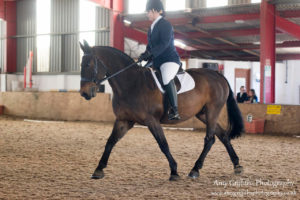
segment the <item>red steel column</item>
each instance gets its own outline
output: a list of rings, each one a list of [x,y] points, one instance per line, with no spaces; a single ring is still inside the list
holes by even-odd
[[[16,72],[17,60],[17,44],[16,39],[11,38],[11,37],[16,35],[17,33],[17,16],[16,11],[17,13],[16,6],[16,1],[5,1],[4,4],[5,7],[4,10],[5,11],[4,16],[6,21],[7,29],[7,69],[4,69],[4,73],[5,72],[13,73]]]
[[[5,3],[4,5],[4,0],[0,0],[0,18],[3,19],[4,19],[5,14],[4,13],[4,9],[5,11],[4,7]]]
[[[260,92],[260,103],[274,103],[275,101],[275,43],[275,6],[267,3],[267,0],[262,0],[260,10],[260,44],[261,42],[260,51],[260,61],[261,69]]]
[[[110,45],[122,51],[124,51],[124,31],[122,18],[120,14],[124,11],[124,7],[123,0],[112,0],[112,16],[110,32]]]

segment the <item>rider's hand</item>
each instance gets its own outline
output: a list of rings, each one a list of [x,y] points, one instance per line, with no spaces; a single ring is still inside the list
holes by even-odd
[[[152,54],[148,51],[146,51],[140,55],[138,59],[139,62],[144,61],[148,61],[152,56]]]

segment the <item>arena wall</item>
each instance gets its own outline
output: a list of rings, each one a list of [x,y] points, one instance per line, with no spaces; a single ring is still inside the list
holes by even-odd
[[[106,94],[100,93],[92,100],[88,101],[81,97],[78,92],[70,92],[66,93],[62,92],[16,92],[2,92],[0,95],[0,104],[4,105],[4,114],[21,117],[37,119],[58,120],[74,121],[78,120],[83,121],[99,121],[110,122],[114,120],[114,115],[112,109],[111,103],[110,94]]]
[[[2,92],[0,95],[0,105],[4,105],[4,114],[14,116],[36,119],[55,120],[78,121],[92,121],[113,122],[115,118],[112,109],[111,94],[102,93],[98,93],[96,97],[89,101],[84,100],[79,94],[78,92],[27,92]],[[252,115],[254,119],[265,119],[265,133],[268,134],[293,135],[300,135],[300,106],[296,105],[282,105],[280,114],[267,114],[267,105],[263,104],[239,104],[244,120],[248,114]],[[186,128],[204,129],[205,125],[195,118],[194,118],[175,126]],[[227,115],[226,108],[224,107],[219,118],[220,123],[225,129],[227,124]]]

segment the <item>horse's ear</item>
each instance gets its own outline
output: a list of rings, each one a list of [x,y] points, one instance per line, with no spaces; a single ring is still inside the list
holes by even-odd
[[[80,42],[79,41],[80,45],[80,46],[82,50],[85,54],[87,54],[91,53],[91,48],[88,43],[84,40],[84,42],[83,40],[84,45]]]
[[[81,48],[84,53],[85,51],[85,49],[81,42],[79,42],[80,46],[80,48]]]
[[[90,47],[87,41],[85,40],[83,40],[84,46],[85,47],[87,48]]]

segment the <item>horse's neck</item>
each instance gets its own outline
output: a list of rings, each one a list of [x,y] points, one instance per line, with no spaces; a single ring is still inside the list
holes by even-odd
[[[129,69],[125,71],[114,77],[110,79],[109,78],[109,83],[112,88],[114,95],[120,95],[125,93],[129,93],[130,91],[134,89],[135,83],[138,81],[136,81],[139,76],[137,72],[136,73],[133,69]]]
[[[109,78],[109,83],[112,88],[114,95],[120,95],[122,94],[131,92],[135,88],[136,84],[138,81],[137,80],[141,78],[141,74],[140,70],[137,69],[136,66],[133,66],[133,67],[126,70],[122,72],[114,77],[110,79]],[[126,63],[125,61],[126,64],[115,63],[108,67],[109,68],[108,75],[112,75],[118,72],[128,66],[128,62]]]
[[[131,92],[136,89],[137,83],[141,83],[142,82],[141,78],[143,78],[143,72],[135,66],[133,66],[112,78],[108,80],[110,85],[112,88],[114,95],[123,95]],[[106,66],[108,70],[108,74],[106,75],[112,75],[123,69],[129,65],[133,63],[131,59],[130,61],[125,55],[122,55],[122,53],[107,47],[100,47],[96,50],[98,51],[98,55],[103,62]]]

